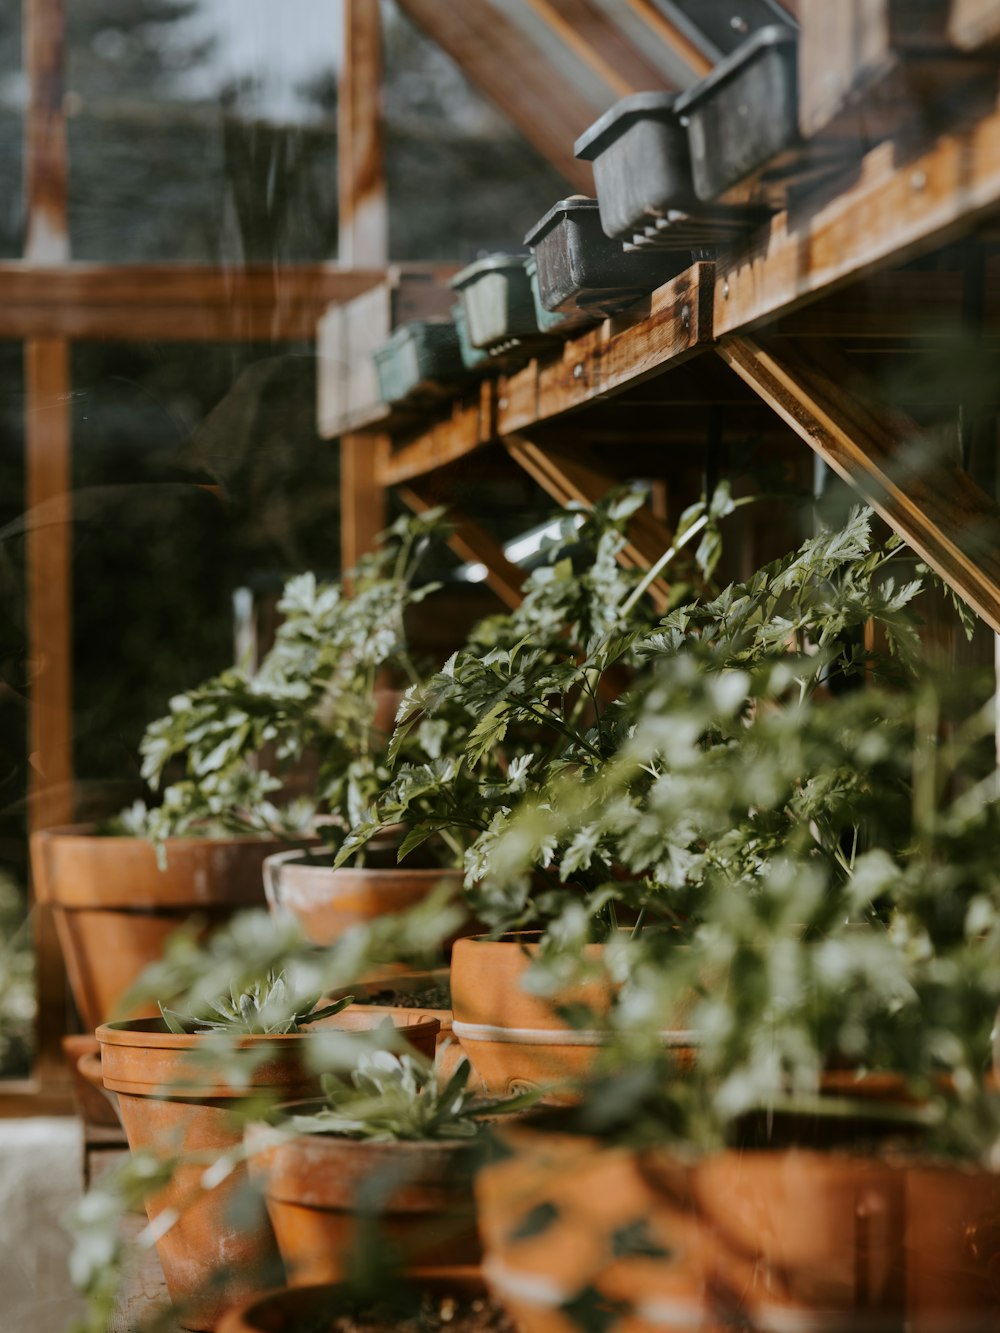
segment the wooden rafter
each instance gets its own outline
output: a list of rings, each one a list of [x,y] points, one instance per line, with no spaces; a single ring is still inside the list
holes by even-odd
[[[440,0],[397,0],[402,11],[458,64],[466,76],[518,129],[531,144],[577,189],[592,194],[593,180],[590,165],[576,160],[572,151],[573,142],[595,118],[595,109],[503,12],[484,0],[463,0],[459,3],[444,3]]]
[[[577,503],[591,506],[604,497],[617,481],[578,448],[571,453],[547,445],[543,447],[523,436],[512,436],[504,441],[509,456],[535,480],[537,484],[561,506]],[[671,535],[667,527],[644,506],[633,515],[628,525],[627,542],[618,558],[626,568],[648,569],[668,550],[671,544]],[[662,580],[657,580],[650,586],[650,595],[658,610],[664,610],[669,602],[669,586]]]
[[[508,559],[502,545],[495,540],[486,529],[449,503],[433,484],[425,478],[409,486],[400,488],[397,494],[412,512],[420,514],[442,503],[447,503],[448,517],[454,527],[447,544],[462,560],[483,565],[487,572],[483,580],[508,608],[516,609],[522,602],[521,586],[524,578],[523,571]]]
[[[856,487],[896,531],[953,587],[994,630],[1000,633],[1000,508],[950,457],[935,456],[931,461],[920,445],[920,430],[914,423],[852,390],[858,375],[833,345],[812,342],[795,346],[764,346],[747,337],[727,337],[718,344],[719,356],[842,477]]]
[[[698,45],[694,43],[683,29],[676,24],[650,0],[626,0],[631,8],[658,36],[696,77],[704,77],[713,67],[713,62]]]
[[[594,0],[527,0],[533,10],[570,49],[585,63],[620,97],[639,91],[669,89],[674,87],[659,69]]]
[[[324,264],[296,266],[275,271],[266,266],[237,269],[181,264],[131,265],[92,264],[40,265],[9,262],[0,264],[0,337],[13,338],[61,336],[72,340],[105,339],[128,342],[149,341],[313,340],[317,320],[330,303],[348,300],[383,280],[383,267],[351,271]]]

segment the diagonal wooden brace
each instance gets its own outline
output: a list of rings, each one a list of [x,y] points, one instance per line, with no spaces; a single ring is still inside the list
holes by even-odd
[[[995,631],[1000,632],[1000,508],[953,459],[936,455],[930,460],[921,444],[921,428],[906,417],[857,392],[858,373],[833,344],[813,341],[795,346],[763,345],[747,337],[726,337],[717,344],[718,354],[763,400],[843,478],[856,487],[891,526]]]
[[[484,581],[508,608],[516,609],[523,599],[521,589],[525,573],[507,558],[503,546],[478,523],[457,509],[448,501],[445,493],[436,489],[425,477],[398,489],[398,495],[412,512],[420,514],[440,504],[445,504],[453,530],[447,544],[462,560],[482,564],[488,570]]]
[[[521,435],[512,435],[504,441],[508,454],[561,506],[576,503],[592,506],[615,486],[617,479],[601,470],[585,451],[577,449],[572,455],[550,446],[542,447]],[[626,568],[648,569],[671,547],[671,532],[644,506],[633,515],[628,525],[626,545],[619,555],[619,562]],[[656,579],[650,587],[649,595],[657,609],[663,613],[669,603],[670,589],[664,579]]]

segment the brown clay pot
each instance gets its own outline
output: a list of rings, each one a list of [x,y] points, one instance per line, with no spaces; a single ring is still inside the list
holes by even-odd
[[[524,977],[538,951],[538,933],[527,932],[491,940],[480,936],[457,941],[453,949],[451,968],[453,1031],[486,1089],[492,1094],[510,1094],[575,1080],[586,1075],[605,1036],[598,1030],[573,1029],[556,1014],[556,1005],[584,1004],[598,1014],[606,1013],[612,1002],[612,987],[600,981],[566,989],[553,998],[541,998],[523,990]],[[693,1036],[679,1027],[662,1033],[663,1040],[687,1058]],[[603,953],[602,944],[585,945],[584,956],[598,960]],[[556,1089],[545,1098],[554,1103],[569,1100],[571,1095]]]
[[[418,1013],[438,1020],[439,1026],[435,1059],[440,1079],[447,1080],[453,1074],[462,1060],[466,1058],[463,1050],[453,1033],[453,1010],[418,1008],[388,1004],[377,1006],[366,1006],[384,1014]],[[442,968],[413,972],[407,972],[371,980],[349,987],[350,993],[360,998],[388,990],[404,993],[418,991],[427,987],[448,985],[450,976],[450,969]],[[486,1090],[477,1073],[470,1069],[468,1086],[477,1092]]]
[[[169,1033],[160,1019],[141,1019],[102,1025],[98,1030],[105,1087],[117,1094],[122,1120],[131,1150],[150,1149],[163,1156],[198,1157],[175,1168],[169,1184],[146,1202],[150,1222],[175,1211],[178,1219],[157,1239],[157,1250],[172,1300],[182,1306],[181,1326],[201,1330],[214,1329],[223,1309],[272,1281],[278,1262],[276,1245],[263,1211],[251,1222],[232,1216],[247,1179],[246,1166],[239,1165],[219,1184],[206,1192],[200,1185],[207,1163],[241,1143],[241,1128],[232,1113],[248,1096],[268,1095],[281,1102],[318,1094],[318,1078],[304,1061],[313,1033],[237,1037],[238,1044],[267,1054],[253,1071],[246,1089],[235,1089],[214,1077],[210,1065],[192,1062],[189,1055],[210,1040],[204,1036]],[[360,1009],[348,1009],[316,1025],[318,1029],[370,1031],[381,1019]],[[416,1018],[398,1024],[425,1056],[433,1055],[437,1023]]]
[[[954,1328],[965,1333],[994,1333],[1000,1325],[1000,1175],[958,1167],[913,1166],[906,1173],[906,1225],[904,1239],[908,1333],[937,1333]]]
[[[115,1109],[113,1096],[104,1089],[101,1077],[100,1046],[95,1036],[88,1034],[72,1034],[62,1037],[61,1042],[64,1055],[71,1070],[74,1098],[79,1115],[87,1127],[96,1126],[102,1129],[122,1129]]]
[[[705,1160],[695,1169],[693,1191],[702,1222],[710,1237],[704,1251],[711,1256],[708,1275],[720,1313],[767,1333],[799,1329],[905,1329],[910,1333],[987,1333],[1000,1325],[1000,1177],[983,1171],[837,1153],[790,1150],[783,1152],[725,1153]]]
[[[272,1292],[228,1313],[220,1324],[218,1333],[323,1333],[338,1313],[350,1309],[350,1295],[343,1287],[335,1285],[299,1286]],[[477,1269],[456,1268],[450,1271],[414,1277],[411,1282],[419,1290],[434,1296],[454,1296],[460,1299],[473,1300],[486,1296],[486,1288]]]
[[[487,1284],[527,1333],[578,1333],[579,1326],[563,1307],[587,1290],[620,1312],[614,1333],[646,1333],[666,1329],[705,1333],[716,1330],[706,1295],[702,1231],[690,1207],[690,1167],[663,1154],[640,1153],[623,1147],[607,1147],[593,1139],[522,1124],[505,1128],[502,1136],[512,1155],[484,1168],[477,1177],[475,1189]]]
[[[244,1135],[252,1172],[264,1186],[269,1216],[292,1285],[340,1281],[348,1275],[352,1252],[363,1243],[390,1243],[405,1270],[477,1263],[479,1259],[468,1140],[374,1143],[333,1135],[298,1135],[290,1139],[268,1124],[250,1125]],[[378,1213],[376,1238],[368,1237],[358,1214],[359,1191],[384,1180],[383,1201]],[[322,1103],[310,1102],[280,1108],[290,1114],[308,1114]]]
[[[306,938],[320,946],[330,945],[353,927],[382,916],[404,912],[419,904],[433,888],[443,881],[452,885],[457,899],[461,889],[462,873],[454,870],[411,868],[394,864],[394,852],[387,859],[391,863],[384,867],[344,867],[336,870],[318,858],[308,858],[298,851],[286,851],[268,857],[263,866],[264,889],[271,911],[277,915],[289,914],[297,920]]]
[[[262,906],[261,864],[284,844],[256,838],[208,839],[171,839],[166,842],[166,869],[160,870],[152,844],[142,838],[97,836],[90,825],[41,830],[31,836],[32,875],[38,900],[50,903],[73,994],[83,1025],[92,1030],[116,1013],[118,1002],[147,965],[161,957],[166,940],[180,926],[195,917],[207,930],[247,907]],[[145,1014],[156,1013],[154,1004],[143,1009]]]

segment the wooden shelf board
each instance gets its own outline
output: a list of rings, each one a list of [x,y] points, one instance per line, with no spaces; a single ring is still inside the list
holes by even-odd
[[[395,448],[383,461],[379,474],[383,485],[396,485],[451,462],[487,444],[522,432],[619,392],[695,354],[711,341],[712,264],[701,262],[675,277],[627,314],[610,319],[557,347],[552,357],[534,359],[524,369],[493,381],[483,381],[478,392],[452,404],[450,415],[430,422],[424,429]]]
[[[718,263],[714,315],[716,338],[767,323],[878,269],[901,264],[973,230],[980,221],[1000,209],[1000,115],[994,85],[991,105],[977,119],[970,114],[967,126],[939,136],[928,149],[907,151],[899,142],[886,141],[871,150],[832,198],[828,188],[771,220],[741,250]]]

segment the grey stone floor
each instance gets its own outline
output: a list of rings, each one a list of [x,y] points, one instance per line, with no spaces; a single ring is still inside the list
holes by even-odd
[[[71,1117],[41,1117],[24,1120],[0,1120],[0,1333],[63,1333],[81,1307],[71,1286],[67,1266],[69,1243],[60,1222],[81,1191],[82,1143],[80,1121]]]

